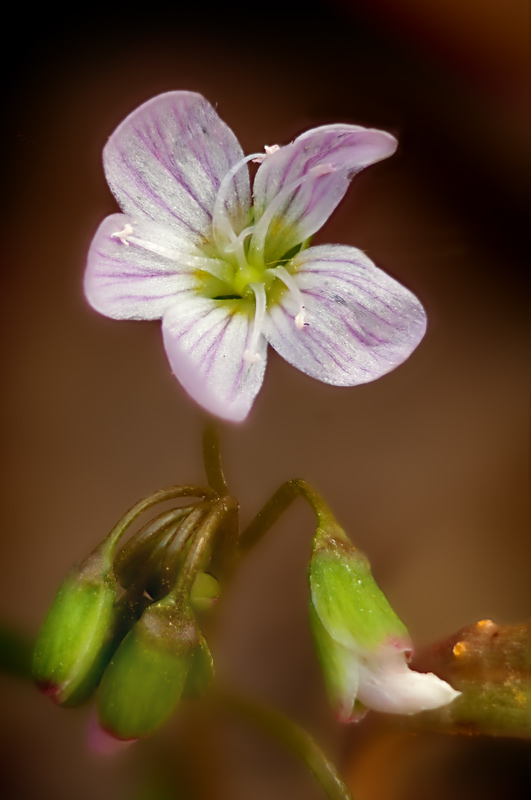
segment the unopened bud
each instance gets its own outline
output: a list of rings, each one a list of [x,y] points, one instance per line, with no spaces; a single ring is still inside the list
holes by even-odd
[[[188,606],[168,596],[162,600],[148,607],[140,619],[120,644],[104,674],[99,691],[98,704],[100,725],[109,733],[117,739],[135,739],[152,733],[171,715],[181,697],[196,649],[200,646],[199,634],[192,614]]]
[[[413,650],[408,632],[373,579],[367,558],[355,549],[342,529],[336,524],[330,524],[325,528],[319,528],[314,539],[309,575],[311,597],[310,615],[313,634],[331,702],[341,722],[349,722],[360,718],[367,708],[390,713],[409,714],[446,705],[460,694],[436,676],[411,671],[406,663]]]
[[[80,568],[72,571],[62,583],[38,637],[33,658],[33,674],[38,687],[56,702],[65,705],[76,705],[87,699],[95,688],[97,678],[92,679],[98,670],[113,617],[113,607],[116,595],[116,586],[105,559],[97,552],[89,557]]]

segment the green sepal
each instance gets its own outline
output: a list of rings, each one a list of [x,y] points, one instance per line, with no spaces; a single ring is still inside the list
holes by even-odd
[[[359,681],[359,654],[350,650],[332,639],[322,624],[313,604],[310,599],[310,623],[318,658],[322,671],[329,700],[336,715],[340,721],[347,721],[351,719]]]
[[[144,596],[139,597],[125,593],[114,605],[112,616],[112,622],[109,626],[105,639],[91,667],[80,684],[73,693],[63,704],[66,707],[75,707],[89,700],[96,690],[111,659],[122,640],[139,618],[144,609],[150,604],[150,600]]]
[[[196,625],[188,606],[167,597],[147,608],[140,619],[120,644],[104,674],[98,696],[99,719],[103,728],[117,739],[136,739],[151,733],[161,726],[174,710],[182,694],[194,651],[199,646],[199,637]]]
[[[116,596],[116,582],[110,573],[106,559],[99,553],[95,553],[86,560],[81,567],[69,574],[62,583],[38,637],[33,656],[33,676],[40,690],[61,705],[76,705],[84,701],[94,689],[92,676],[98,672],[98,665],[113,622],[113,608]]]
[[[200,634],[200,644],[194,651],[191,659],[190,666],[183,691],[183,697],[187,699],[195,699],[203,696],[214,677],[214,668],[212,656],[206,640]]]
[[[368,559],[354,547],[342,529],[336,524],[330,524],[325,528],[318,528],[313,541],[313,550],[309,570],[309,579],[312,601],[320,621],[333,640],[345,647],[373,651],[384,642],[394,640],[407,644],[409,640],[408,631],[394,611],[372,576]]]

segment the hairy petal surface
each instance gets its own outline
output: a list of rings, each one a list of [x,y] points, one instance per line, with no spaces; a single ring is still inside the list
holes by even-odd
[[[321,228],[343,197],[353,176],[366,167],[393,154],[397,146],[396,140],[391,134],[377,130],[348,125],[337,124],[318,127],[303,134],[294,141],[266,158],[258,170],[253,186],[255,221],[260,220],[271,204],[275,203],[275,213],[269,226],[265,251],[265,259],[268,263],[280,258],[290,249],[306,239]]]
[[[233,132],[219,117],[211,105],[199,94],[183,91],[176,91],[157,96],[135,110],[115,130],[104,149],[104,166],[108,183],[122,209],[134,216],[144,216],[160,223],[170,225],[179,233],[198,245],[206,245],[211,239],[212,213],[217,192],[224,175],[243,157],[243,152]],[[238,170],[233,182],[234,189],[226,200],[226,211],[234,222],[236,232],[245,225],[250,205],[250,192],[248,170]]]
[[[200,270],[213,274],[221,273],[225,266],[223,262],[207,258],[194,248],[187,239],[172,228],[157,224],[144,217],[137,221],[127,214],[115,214],[106,218],[101,224],[90,246],[84,282],[85,294],[90,304],[99,312],[115,319],[127,319],[148,320],[161,318],[172,303],[176,302],[182,293],[198,286],[199,280],[197,276]]]
[[[385,646],[374,658],[360,662],[360,678],[357,699],[366,706],[376,711],[409,715],[446,705],[461,694],[432,673],[420,673],[409,669],[404,653]]]
[[[337,245],[324,245],[304,250],[290,262],[290,272],[301,293],[305,311],[305,324],[301,329],[293,321],[300,308],[294,301],[293,293],[285,292],[278,303],[270,308],[263,334],[281,356],[308,375],[327,383],[340,386],[350,386],[371,381],[387,373],[406,360],[422,339],[426,328],[426,317],[422,305],[412,293],[377,267],[360,251],[352,247]]]
[[[163,318],[163,335],[165,348],[174,374],[191,397],[208,411],[231,422],[245,419],[262,384],[265,370],[267,343],[262,335],[253,347],[254,358],[247,360],[245,354],[252,339],[253,317],[242,308],[243,300],[213,300],[199,296],[194,291],[181,294],[179,304],[170,308]]]

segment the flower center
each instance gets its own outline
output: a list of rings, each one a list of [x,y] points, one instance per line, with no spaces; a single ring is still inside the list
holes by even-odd
[[[283,208],[296,190],[306,183],[312,184],[320,177],[334,170],[333,166],[319,164],[285,186],[268,204],[260,218],[238,231],[236,225],[229,212],[231,194],[235,192],[234,182],[238,171],[250,161],[261,163],[279,151],[278,145],[266,149],[265,154],[254,153],[243,158],[234,165],[223,178],[217,194],[212,215],[213,235],[217,258],[224,261],[228,268],[222,278],[205,277],[205,293],[213,299],[220,301],[240,301],[243,305],[234,307],[234,311],[241,311],[253,316],[253,325],[245,360],[252,362],[259,359],[256,349],[263,328],[267,310],[282,299],[293,318],[295,327],[301,331],[306,324],[303,297],[290,268],[290,263],[295,254],[304,246],[302,242],[273,263],[266,264],[264,253],[268,235],[272,237],[273,221],[280,216]]]

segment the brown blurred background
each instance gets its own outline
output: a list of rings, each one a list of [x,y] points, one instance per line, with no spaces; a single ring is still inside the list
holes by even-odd
[[[320,488],[358,546],[369,554],[376,577],[420,647],[482,617],[513,623],[527,616],[529,553],[526,535],[527,455],[526,254],[526,2],[475,0],[345,0],[299,4],[288,1],[242,8],[232,4],[79,5],[70,16],[49,9],[28,13],[22,7],[8,43],[7,152],[4,200],[3,329],[3,523],[0,592],[0,621],[33,636],[67,568],[87,553],[136,499],[163,485],[202,479],[200,452],[202,416],[172,377],[162,349],[158,323],[113,322],[91,311],[81,293],[86,250],[101,218],[117,209],[103,177],[101,149],[116,125],[142,101],[173,88],[202,92],[236,133],[247,153],[290,140],[307,127],[345,121],[390,130],[400,139],[398,155],[356,177],[346,199],[314,241],[354,244],[419,296],[429,315],[429,333],[405,366],[375,383],[348,390],[322,385],[296,371],[271,351],[265,384],[245,425],[223,427],[224,454],[231,491],[240,498],[245,522],[285,478],[302,476]],[[345,756],[345,730],[337,727],[327,706],[307,623],[306,569],[313,519],[302,503],[294,507],[248,559],[220,610],[219,632],[213,645],[220,672],[242,688],[278,705],[308,727],[335,757]],[[175,719],[167,733],[107,761],[86,751],[87,712],[59,710],[22,681],[0,679],[1,793],[7,800],[90,800],[161,800],[192,795],[168,793],[163,777],[172,765],[183,722]],[[234,726],[215,745],[227,767],[230,800],[307,799],[321,796],[305,773],[266,742]],[[163,784],[149,783],[153,771]]]

